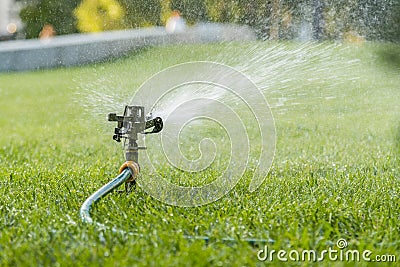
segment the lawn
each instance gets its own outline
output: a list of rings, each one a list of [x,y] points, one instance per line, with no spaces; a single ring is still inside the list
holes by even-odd
[[[250,266],[271,264],[257,260],[257,252],[267,244],[269,250],[322,250],[336,247],[337,239],[344,238],[348,243],[348,250],[373,251],[371,259],[378,255],[395,255],[400,262],[400,67],[399,45],[373,43],[359,44],[308,44],[259,42],[242,44],[187,45],[149,48],[115,61],[82,67],[22,73],[0,74],[0,212],[0,266]],[[92,214],[95,224],[87,225],[80,221],[79,208],[87,197],[115,176],[124,159],[119,145],[112,141],[113,123],[106,122],[106,113],[121,111],[126,101],[143,82],[157,72],[176,64],[196,60],[216,61],[230,65],[244,72],[262,89],[272,108],[277,132],[277,148],[272,168],[262,187],[253,193],[247,191],[249,172],[229,194],[220,200],[206,206],[187,208],[170,206],[157,201],[138,188],[131,194],[111,194],[95,205]],[[326,266],[356,264],[330,260],[322,261]],[[265,239],[268,243],[248,244],[246,238]],[[209,236],[209,242],[186,237]],[[275,258],[272,265],[283,264]],[[308,261],[291,264],[309,265]]]

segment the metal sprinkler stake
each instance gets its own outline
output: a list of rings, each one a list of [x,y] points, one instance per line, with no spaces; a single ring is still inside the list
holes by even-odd
[[[146,121],[144,113],[144,107],[140,106],[125,106],[124,114],[122,116],[118,116],[114,113],[110,113],[108,116],[108,121],[117,121],[117,126],[114,131],[113,139],[118,142],[121,142],[121,139],[125,139],[125,154],[126,162],[133,162],[138,164],[138,151],[147,148],[138,146],[137,142],[138,138],[138,134],[144,134],[157,133],[161,131],[163,127],[163,120],[159,117]],[[126,182],[126,191],[129,191],[131,187],[136,181],[132,180]],[[151,128],[154,127],[151,132],[143,132],[147,129]]]
[[[126,162],[121,167],[119,171],[119,175],[111,181],[102,187],[85,200],[80,210],[81,220],[90,224],[93,220],[90,216],[90,211],[91,205],[124,183],[126,192],[129,192],[131,188],[135,183],[135,179],[139,172],[138,158],[138,151],[142,149],[146,149],[146,147],[139,147],[137,143],[139,133],[140,134],[144,134],[157,133],[161,131],[163,127],[163,122],[161,118],[157,117],[153,119],[145,120],[144,106],[125,106],[124,114],[121,116],[117,116],[115,112],[108,115],[108,121],[117,121],[117,126],[114,131],[113,139],[118,142],[121,142],[121,139],[125,139],[124,145]],[[152,127],[152,131],[146,132],[144,131]]]

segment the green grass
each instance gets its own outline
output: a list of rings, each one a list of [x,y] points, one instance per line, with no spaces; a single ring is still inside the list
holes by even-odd
[[[137,188],[133,194],[111,194],[97,204],[92,211],[93,219],[104,226],[82,224],[79,217],[79,207],[87,197],[116,175],[123,158],[119,146],[110,139],[114,125],[106,123],[99,106],[95,115],[89,113],[90,108],[103,103],[92,102],[87,109],[87,93],[83,90],[86,85],[97,90],[115,90],[116,94],[131,96],[135,89],[150,76],[168,66],[192,60],[223,60],[228,64],[237,65],[237,57],[231,58],[227,51],[235,51],[235,55],[245,54],[254,46],[269,48],[278,45],[289,52],[296,48],[296,44],[251,43],[177,46],[148,49],[114,62],[76,68],[26,73],[0,74],[0,212],[0,266],[210,266],[262,266],[269,263],[257,261],[258,248],[239,240],[246,238],[270,238],[269,249],[314,249],[320,251],[334,245],[339,238],[345,238],[349,244],[349,249],[370,250],[375,254],[394,254],[400,262],[400,89],[399,46],[386,44],[346,45],[339,49],[328,44],[312,48],[317,52],[328,52],[333,63],[327,68],[327,59],[315,56],[306,69],[301,66],[287,70],[278,68],[280,77],[294,77],[293,81],[286,83],[289,89],[281,90],[276,82],[265,93],[273,109],[277,131],[277,152],[271,171],[261,188],[252,194],[247,191],[249,172],[236,188],[221,200],[206,206],[191,208],[172,207],[159,202]],[[210,242],[186,239],[186,235],[211,237]],[[343,266],[347,263],[324,260],[325,265]],[[283,107],[278,105],[279,98],[290,96]],[[227,237],[239,241],[226,244],[220,240]],[[314,74],[321,78],[317,81],[310,79]],[[345,67],[356,58],[358,63]],[[296,265],[309,265],[309,261]]]

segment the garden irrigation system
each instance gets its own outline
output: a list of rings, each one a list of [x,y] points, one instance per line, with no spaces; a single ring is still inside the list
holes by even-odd
[[[126,160],[119,170],[119,175],[99,189],[85,200],[80,210],[80,214],[82,221],[89,224],[93,222],[93,220],[90,215],[90,211],[92,204],[93,204],[120,186],[125,182],[125,191],[130,192],[132,187],[135,183],[135,179],[139,173],[140,168],[138,162],[138,151],[147,148],[138,146],[137,142],[139,134],[150,134],[160,132],[163,128],[163,120],[159,117],[153,118],[151,116],[145,116],[144,106],[125,106],[124,114],[121,117],[111,112],[108,116],[108,121],[117,121],[117,126],[114,132],[113,139],[118,142],[124,139],[125,156]],[[241,240],[254,246],[263,243],[273,243],[273,240],[247,238]],[[185,236],[185,239],[202,240],[208,243],[214,239],[206,236]],[[232,238],[222,238],[220,241],[224,243],[234,243],[237,241]],[[152,131],[145,131],[152,128]]]
[[[125,189],[128,193],[135,182],[135,179],[139,173],[138,156],[138,151],[147,148],[138,146],[137,142],[139,134],[146,134],[157,133],[161,131],[163,127],[163,120],[159,117],[154,118],[148,117],[145,119],[144,107],[140,106],[125,106],[124,114],[122,116],[118,116],[114,113],[110,113],[108,116],[108,121],[117,121],[117,126],[114,132],[113,139],[118,142],[124,139],[125,154],[126,162],[121,167],[119,171],[119,175],[111,181],[102,187],[88,198],[86,200],[83,204],[80,210],[80,215],[83,222],[91,223],[92,219],[90,215],[90,211],[91,205],[124,183],[125,183]],[[145,130],[149,129],[153,127],[152,131],[145,132]]]

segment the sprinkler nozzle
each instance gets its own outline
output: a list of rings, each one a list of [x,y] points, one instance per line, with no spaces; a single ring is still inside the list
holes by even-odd
[[[160,132],[163,128],[163,122],[161,118],[157,117],[153,119],[146,120],[145,117],[144,107],[140,106],[125,106],[124,113],[122,116],[116,115],[116,113],[112,113],[108,114],[108,121],[117,121],[117,126],[114,131],[113,140],[121,143],[121,139],[125,139],[126,160],[131,161],[138,162],[137,150],[141,149],[145,149],[145,147],[139,147],[136,142],[138,139],[138,134],[147,134],[156,133]],[[145,132],[145,130],[149,129],[153,128],[151,131]]]
[[[120,142],[122,138],[129,139],[138,140],[137,136],[139,133],[144,134],[156,133],[160,132],[163,128],[163,120],[159,117],[152,119],[150,115],[149,117],[146,116],[147,121],[145,121],[144,112],[144,107],[138,106],[125,106],[124,115],[120,116],[113,113],[108,114],[108,121],[117,121],[118,124],[114,131],[113,139],[118,142]],[[146,130],[153,127],[152,131],[144,132]]]

